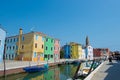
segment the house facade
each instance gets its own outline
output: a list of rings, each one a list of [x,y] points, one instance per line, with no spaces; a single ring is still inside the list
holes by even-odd
[[[69,59],[71,58],[71,49],[70,45],[66,44],[66,46],[65,44],[63,48],[64,50],[64,58]]]
[[[87,46],[85,49],[86,55],[86,59],[91,60],[93,60],[93,47],[91,46]]]
[[[54,61],[56,61],[60,59],[60,43],[58,39],[54,39]]]
[[[82,46],[79,44],[74,42],[70,42],[71,52],[71,58],[75,59],[79,59],[81,57],[82,53]]]
[[[48,36],[45,36],[44,47],[44,59],[45,61],[50,60],[54,60],[53,55],[54,57],[54,39]]]
[[[5,50],[6,54],[6,59],[9,60],[14,60],[17,55],[17,51],[18,47],[16,43],[18,42],[18,36],[14,36],[10,37],[7,37],[6,39],[6,43],[5,41],[6,45],[6,52]]]
[[[0,27],[0,64],[3,60],[4,49],[5,39],[6,35],[6,31]]]

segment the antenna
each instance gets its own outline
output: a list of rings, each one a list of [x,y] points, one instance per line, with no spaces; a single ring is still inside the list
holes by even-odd
[[[34,31],[35,27],[33,27],[29,30]]]

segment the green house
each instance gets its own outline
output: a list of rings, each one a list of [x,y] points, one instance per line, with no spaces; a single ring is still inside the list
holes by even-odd
[[[46,36],[45,35],[44,46],[44,59],[45,61],[49,60],[50,61],[54,60],[53,56],[54,58],[54,39],[50,37]]]

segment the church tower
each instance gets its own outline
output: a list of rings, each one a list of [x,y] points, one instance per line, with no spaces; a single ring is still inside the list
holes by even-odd
[[[86,40],[86,47],[90,45],[89,43],[89,39],[87,35]]]

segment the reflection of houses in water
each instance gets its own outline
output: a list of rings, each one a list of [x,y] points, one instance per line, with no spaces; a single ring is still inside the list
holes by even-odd
[[[60,80],[60,69],[57,67],[53,68],[55,69],[50,69],[47,71],[42,72],[30,73],[26,75],[23,79],[24,80]]]
[[[61,80],[59,79],[60,75],[60,69],[56,67],[54,69],[50,69],[46,72],[44,74],[44,79],[42,80]]]
[[[37,73],[30,73],[26,75],[23,79],[24,80],[43,80],[44,79],[44,75],[40,72],[35,72]]]
[[[54,73],[55,75],[54,70],[55,69],[50,69],[50,70],[44,73],[44,80],[55,80],[54,77]]]
[[[67,80],[69,78],[73,77],[73,75],[74,75],[77,68],[77,66],[75,65],[63,65],[65,66],[61,66],[60,71],[61,71],[60,74],[61,72],[60,76],[60,80]]]

